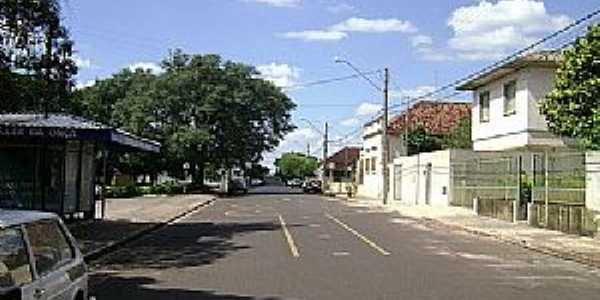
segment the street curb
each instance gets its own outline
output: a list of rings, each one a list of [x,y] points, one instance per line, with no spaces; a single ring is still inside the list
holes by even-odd
[[[431,223],[435,223],[444,227],[450,228],[466,232],[474,235],[492,238],[503,243],[514,245],[535,252],[556,257],[563,260],[570,261],[594,268],[600,269],[600,261],[575,252],[562,251],[542,246],[538,246],[526,243],[527,241],[501,235],[482,230],[470,228],[468,227],[456,224],[444,222],[433,218],[423,217],[418,219],[428,221],[426,222],[420,222],[427,226],[431,227]]]
[[[89,263],[117,250],[121,247],[150,233],[162,228],[178,220],[184,218],[213,203],[216,201],[216,197],[212,197],[212,198],[196,205],[195,206],[184,211],[164,221],[143,229],[136,231],[122,239],[117,241],[111,242],[107,245],[83,255],[85,261]]]

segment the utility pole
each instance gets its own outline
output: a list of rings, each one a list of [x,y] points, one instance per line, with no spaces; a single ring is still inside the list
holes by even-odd
[[[328,124],[326,121],[325,126],[324,136],[323,143],[323,157],[324,165],[328,157]]]
[[[325,127],[323,143],[323,172],[322,179],[324,184],[323,185],[323,190],[327,190],[326,182],[325,177],[328,170],[327,162],[328,156],[328,124],[329,123],[325,122]]]
[[[310,143],[307,143],[307,150],[306,155],[308,159],[311,155],[310,148]]]
[[[383,186],[383,203],[384,205],[388,204],[388,195],[389,177],[388,162],[390,158],[389,155],[389,143],[387,130],[388,128],[388,121],[389,87],[389,68],[384,69],[385,74],[384,83],[384,107],[383,118],[382,127],[383,125],[382,134],[382,158]]]

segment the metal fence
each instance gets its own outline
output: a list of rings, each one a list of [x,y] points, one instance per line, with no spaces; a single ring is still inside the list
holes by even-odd
[[[548,152],[532,155],[533,169],[533,179],[531,183],[531,198],[530,221],[531,225],[571,233],[584,234],[594,231],[592,217],[585,207],[586,180],[585,159],[585,153],[577,152]]]
[[[477,199],[477,210],[479,214],[507,220],[528,220],[531,225],[570,233],[585,234],[595,231],[593,217],[585,206],[586,198],[586,162],[585,153],[570,151],[524,151],[500,154],[496,153],[476,153],[471,158],[453,162],[451,166],[452,193],[451,205],[474,208],[473,199]]]
[[[479,154],[475,157],[451,163],[451,172],[452,190],[451,205],[473,208],[473,199],[477,198],[483,201],[505,201],[505,202],[517,200],[519,196],[519,180],[520,166],[518,157]]]

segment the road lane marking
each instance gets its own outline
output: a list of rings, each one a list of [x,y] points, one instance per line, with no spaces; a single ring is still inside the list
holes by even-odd
[[[381,254],[385,256],[389,256],[391,253],[379,246],[375,243],[346,224],[340,220],[327,213],[326,212],[325,216],[339,225],[343,228],[351,233],[357,237],[365,243],[377,251]]]
[[[288,229],[285,221],[281,215],[278,215],[281,227],[289,247],[291,255],[296,258],[300,257],[298,249]]]

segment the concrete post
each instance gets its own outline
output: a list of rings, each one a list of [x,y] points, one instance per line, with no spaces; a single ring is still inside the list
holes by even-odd
[[[478,211],[479,201],[478,197],[474,197],[476,198],[473,198],[473,212],[477,215],[479,215]]]
[[[512,222],[515,223],[516,223],[518,219],[519,207],[519,201],[514,200],[510,202],[512,202],[513,214],[513,218]]]

